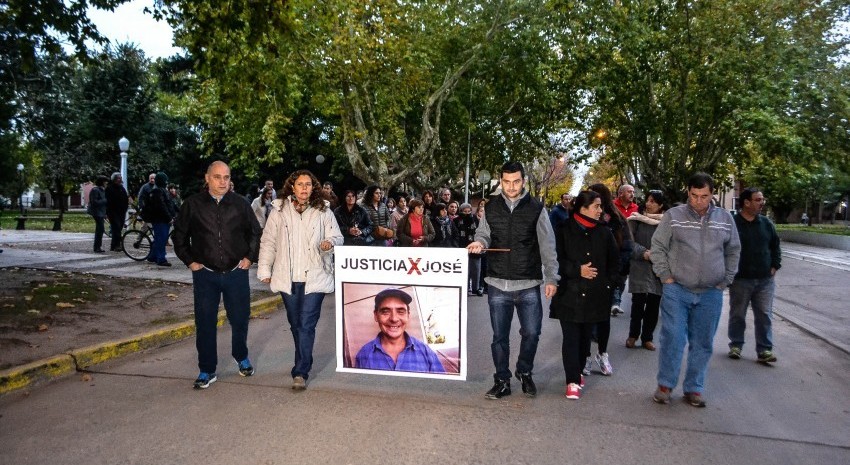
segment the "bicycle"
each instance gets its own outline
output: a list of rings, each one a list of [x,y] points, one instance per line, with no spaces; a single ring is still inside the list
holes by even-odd
[[[122,236],[122,249],[129,258],[135,261],[141,261],[147,259],[150,254],[151,248],[153,242],[152,231],[148,223],[139,218],[137,212],[132,212],[128,218],[126,225],[128,229]],[[142,223],[141,229],[136,229],[138,223]]]

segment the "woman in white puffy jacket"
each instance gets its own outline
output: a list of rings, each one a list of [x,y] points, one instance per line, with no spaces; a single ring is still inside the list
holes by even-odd
[[[295,361],[291,373],[293,379],[292,388],[296,390],[304,390],[313,361],[312,354],[315,337],[315,329],[320,316],[321,307],[325,294],[334,292],[334,279],[332,255],[335,246],[343,244],[343,238],[333,213],[321,194],[321,185],[318,180],[309,170],[299,170],[288,176],[283,188],[283,196],[273,201],[273,209],[266,222],[261,241],[258,265],[258,277],[262,282],[269,283],[272,290],[281,294],[294,340],[295,350]]]

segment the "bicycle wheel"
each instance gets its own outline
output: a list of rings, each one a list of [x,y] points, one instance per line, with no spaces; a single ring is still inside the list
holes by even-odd
[[[122,247],[125,254],[131,259],[137,261],[145,260],[149,255],[151,251],[151,240],[148,234],[138,230],[132,229],[124,233],[122,237]]]

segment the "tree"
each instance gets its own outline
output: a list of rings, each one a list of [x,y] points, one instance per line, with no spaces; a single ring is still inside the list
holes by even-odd
[[[102,0],[82,1],[44,0],[36,2],[17,0],[5,0],[0,8],[0,186],[18,183],[16,170],[8,168],[20,162],[32,167],[31,154],[21,142],[19,131],[20,127],[15,121],[19,114],[21,96],[31,84],[42,85],[37,80],[33,82],[30,78],[37,73],[39,55],[44,54],[55,56],[63,55],[62,42],[69,43],[75,48],[77,59],[87,59],[86,40],[104,45],[105,41],[85,14],[89,5],[96,8],[111,10],[127,0]]]
[[[548,143],[548,135],[562,118],[558,109],[569,99],[559,99],[549,71],[558,58],[543,26],[546,15],[536,2],[515,0],[483,3],[464,0],[403,2],[380,0],[365,3],[352,0],[274,2],[230,2],[222,8],[216,2],[165,1],[157,14],[168,18],[176,28],[178,40],[198,59],[199,84],[194,115],[205,125],[204,141],[221,140],[235,162],[250,171],[263,163],[281,163],[287,150],[285,139],[302,104],[315,109],[336,154],[347,159],[353,173],[363,181],[391,188],[402,181],[434,186],[463,172],[458,160],[466,147],[467,135],[472,132],[479,167],[493,168],[509,158],[529,159]],[[256,17],[257,9],[272,14]]]
[[[562,7],[562,47],[571,51],[566,65],[584,72],[588,103],[582,114],[592,131],[605,130],[609,157],[638,187],[659,186],[674,199],[681,198],[681,188],[688,176],[697,171],[707,171],[723,184],[756,152],[768,157],[802,161],[821,156],[839,157],[847,153],[848,115],[846,87],[838,86],[840,70],[835,61],[845,42],[829,35],[839,19],[847,17],[845,2],[788,2],[783,0],[641,1],[598,1],[575,3],[555,2]]]

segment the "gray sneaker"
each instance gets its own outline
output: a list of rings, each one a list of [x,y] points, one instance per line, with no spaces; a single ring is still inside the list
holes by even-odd
[[[663,387],[659,385],[653,396],[653,401],[660,404],[669,404],[671,397],[671,390]]]
[[[765,350],[758,353],[758,362],[765,363],[772,362],[776,362],[777,358],[774,353],[770,350]]]
[[[291,385],[292,390],[301,391],[306,389],[306,381],[304,377],[300,376],[295,376],[294,378],[293,376],[292,387]]]
[[[730,349],[728,353],[728,357],[732,359],[737,360],[741,358],[742,353],[742,349],[738,347],[730,347]]]

